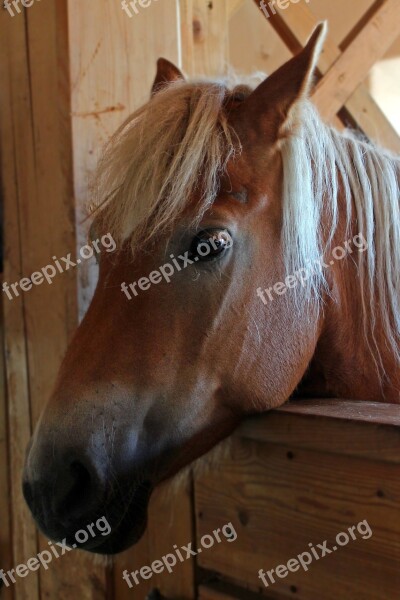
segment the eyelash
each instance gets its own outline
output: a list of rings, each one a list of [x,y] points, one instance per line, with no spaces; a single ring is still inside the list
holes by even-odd
[[[203,230],[197,233],[195,237],[193,238],[189,253],[190,257],[194,260],[205,262],[214,260],[225,253],[232,246],[233,241],[229,233],[226,229],[212,229],[210,230]],[[200,251],[201,245],[204,248]]]

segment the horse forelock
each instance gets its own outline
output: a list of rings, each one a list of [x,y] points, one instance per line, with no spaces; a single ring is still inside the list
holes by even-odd
[[[151,100],[129,117],[110,140],[98,165],[93,181],[95,215],[106,224],[107,228],[121,244],[129,240],[133,254],[145,243],[164,231],[168,230],[185,209],[195,193],[199,198],[193,222],[201,220],[203,214],[214,201],[218,193],[220,178],[230,158],[240,151],[240,143],[228,124],[225,109],[229,101],[238,102],[245,98],[262,78],[261,75],[244,82],[233,76],[221,81],[174,82],[153,96]]]

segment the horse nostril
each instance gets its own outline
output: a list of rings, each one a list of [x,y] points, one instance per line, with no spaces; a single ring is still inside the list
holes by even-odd
[[[26,471],[23,487],[24,496],[38,524],[51,537],[57,538],[56,533],[60,531],[72,531],[81,527],[102,509],[106,493],[106,472],[105,461],[101,461],[90,455],[85,451],[80,452],[70,449],[56,455],[50,463],[48,459],[48,450],[46,447],[31,458],[31,462]]]
[[[81,462],[74,460],[70,465],[68,470],[61,479],[55,489],[54,494],[54,505],[55,511],[61,519],[74,515],[79,516],[91,502],[94,495],[97,495],[98,489],[98,483],[85,465]]]

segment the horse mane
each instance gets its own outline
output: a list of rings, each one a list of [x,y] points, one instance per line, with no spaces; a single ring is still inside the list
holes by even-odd
[[[378,369],[383,374],[384,369],[375,335],[376,320],[379,316],[387,344],[399,363],[400,315],[399,297],[400,293],[400,158],[349,131],[341,133],[323,123],[312,103],[308,100],[302,102],[290,132],[279,144],[283,165],[283,219],[282,242],[286,272],[288,276],[307,266],[320,264],[321,258],[331,248],[338,225],[340,200],[344,198],[346,217],[346,231],[350,238],[355,226],[368,242],[368,251],[358,257],[358,275],[365,335]],[[156,235],[171,229],[194,195],[199,198],[194,223],[199,221],[218,195],[220,177],[229,161],[241,152],[238,138],[228,123],[225,109],[226,101],[238,94],[247,96],[263,78],[259,73],[253,80],[239,81],[234,77],[221,81],[175,82],[167,86],[127,119],[110,140],[100,161],[95,175],[94,204],[97,215],[120,245],[129,240],[134,254]],[[305,286],[296,291],[299,309],[304,311],[304,303],[314,302],[321,307],[323,294],[328,288],[323,269],[313,268]]]
[[[327,258],[335,242],[341,245],[358,234],[362,235],[369,247],[365,254],[357,253],[358,295],[361,301],[361,318],[365,338],[378,372],[382,378],[386,375],[380,351],[376,328],[378,320],[387,345],[397,362],[400,362],[400,192],[400,158],[368,141],[351,131],[339,132],[323,123],[316,109],[309,100],[300,107],[298,122],[292,133],[281,145],[284,175],[283,188],[283,223],[282,240],[287,274],[293,274],[301,268],[309,269],[310,275],[305,290],[299,290],[299,309],[304,309],[304,302],[318,299],[321,307],[322,292],[329,290],[324,269],[314,267],[321,264],[321,257]],[[339,221],[339,207],[345,209],[345,240],[335,237]]]

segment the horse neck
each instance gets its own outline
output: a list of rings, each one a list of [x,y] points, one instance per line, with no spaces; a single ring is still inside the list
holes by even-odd
[[[364,400],[400,403],[400,372],[398,359],[388,344],[383,325],[379,304],[382,298],[379,294],[379,288],[374,290],[375,308],[368,302],[363,301],[362,286],[357,259],[357,250],[353,248],[353,252],[342,260],[336,261],[327,274],[330,292],[325,299],[322,330],[309,371],[300,388],[300,393],[304,394]],[[342,183],[338,199],[338,223],[331,248],[343,247],[345,242],[351,240],[360,233],[358,224],[355,197],[352,198],[352,214],[349,221],[345,194]],[[374,330],[367,331],[374,321]]]

